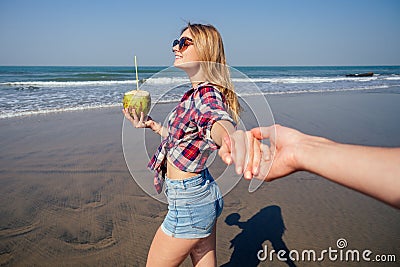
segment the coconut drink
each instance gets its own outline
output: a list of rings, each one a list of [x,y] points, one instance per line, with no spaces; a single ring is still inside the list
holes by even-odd
[[[130,108],[135,109],[136,114],[140,117],[141,113],[142,111],[145,117],[148,113],[150,109],[151,104],[151,100],[150,93],[146,91],[142,90],[139,90],[139,84],[137,66],[136,56],[134,57],[135,61],[136,81],[136,85],[137,89],[125,93],[123,99],[123,107],[126,108]]]
[[[143,112],[145,117],[147,115],[150,109],[151,104],[151,100],[150,93],[146,91],[142,90],[131,90],[133,91],[126,92],[124,95],[123,100],[123,104],[124,108],[130,108],[135,109],[136,114],[140,117],[141,112]]]

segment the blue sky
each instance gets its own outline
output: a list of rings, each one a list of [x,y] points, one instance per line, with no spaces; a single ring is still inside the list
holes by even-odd
[[[400,0],[334,0],[318,1],[314,0],[236,1],[159,1],[85,0],[81,1],[69,0],[0,0],[0,65],[95,65],[128,66],[133,64],[133,56],[137,54],[139,65],[169,66],[172,62],[171,44],[187,21],[213,24],[218,28],[223,37],[229,65],[236,66],[262,65],[266,66],[321,65],[400,65]]]

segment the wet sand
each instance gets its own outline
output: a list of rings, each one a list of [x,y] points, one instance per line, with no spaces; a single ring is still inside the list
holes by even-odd
[[[123,117],[119,108],[104,109],[34,116],[0,120],[0,142],[2,150],[0,157],[0,266],[144,266],[148,250],[155,232],[166,214],[167,206],[147,195],[132,178],[124,159],[122,140]],[[259,262],[256,253],[266,245],[269,250],[313,250],[319,252],[330,247],[337,249],[336,241],[341,237],[347,240],[347,249],[370,250],[375,254],[396,254],[398,263],[400,255],[400,212],[371,198],[335,184],[310,173],[300,172],[280,180],[263,184],[255,193],[248,193],[248,182],[241,180],[225,197],[225,208],[218,222],[217,236],[218,264],[228,266],[286,266],[292,264],[279,261],[275,255],[272,261]],[[306,133],[324,136],[340,142],[379,146],[400,146],[400,94],[355,92],[351,93],[276,95],[267,97],[277,123],[296,128]],[[345,266],[361,264],[356,262],[330,261],[326,255],[324,262],[299,261],[293,264],[301,266]],[[162,104],[151,114],[155,120],[162,121],[174,104]],[[157,147],[159,139],[146,132],[147,148],[151,151]],[[218,175],[225,167],[217,158],[212,166],[212,172]],[[257,108],[259,99],[253,98],[247,100]],[[254,127],[251,119],[247,118],[246,127]],[[188,259],[182,266],[192,266]],[[138,158],[134,162],[141,162],[148,159]],[[144,135],[139,129],[137,135]]]

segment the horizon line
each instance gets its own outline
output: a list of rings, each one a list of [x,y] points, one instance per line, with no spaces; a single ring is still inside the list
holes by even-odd
[[[227,64],[228,66],[235,67],[400,67],[400,64],[396,65],[397,64],[391,64],[373,65],[375,64],[369,65],[315,65],[231,65]],[[132,65],[1,65],[0,63],[0,67],[135,67]],[[173,65],[169,66],[165,65],[140,65],[140,67],[173,67]]]

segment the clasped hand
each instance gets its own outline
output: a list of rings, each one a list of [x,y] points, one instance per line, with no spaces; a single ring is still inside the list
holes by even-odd
[[[250,179],[254,177],[258,179],[269,181],[285,176],[299,169],[298,165],[295,158],[295,150],[303,135],[296,130],[278,125],[271,125],[273,126],[255,128],[249,131],[244,131],[238,130],[231,134],[227,135],[223,138],[223,143],[218,153],[222,160],[229,165],[234,163],[237,174],[244,174],[244,179]],[[270,139],[270,146],[260,142],[264,139]]]

